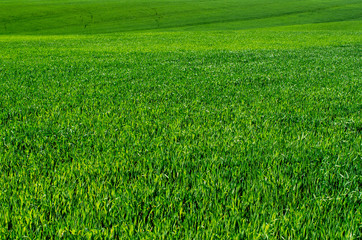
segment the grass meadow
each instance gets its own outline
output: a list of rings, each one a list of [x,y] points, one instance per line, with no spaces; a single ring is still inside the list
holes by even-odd
[[[194,1],[107,1],[102,4],[94,0],[72,1],[1,1],[0,6],[0,62],[0,239],[362,239],[362,136],[361,1],[332,1],[314,0],[281,2],[264,0]],[[89,23],[84,27],[87,15]]]

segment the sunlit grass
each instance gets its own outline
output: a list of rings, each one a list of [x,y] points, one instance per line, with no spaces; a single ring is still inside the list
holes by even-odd
[[[0,239],[362,239],[362,168],[361,147],[362,141],[361,2],[356,0],[339,0],[273,1],[265,0],[165,1],[122,0],[118,1],[71,0],[5,1],[0,3]]]
[[[275,238],[325,238],[333,235],[342,238],[361,238],[361,73],[359,69],[361,56],[358,32],[334,32],[242,31],[240,32],[115,34],[91,36],[1,37],[0,46],[3,50],[0,62],[0,158],[1,184],[0,205],[0,230],[4,237],[15,238],[26,236],[30,238],[62,237],[67,238],[82,237],[157,238]],[[310,42],[301,39],[316,40]]]

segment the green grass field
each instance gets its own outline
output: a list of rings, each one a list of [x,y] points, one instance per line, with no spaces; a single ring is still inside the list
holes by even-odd
[[[0,239],[362,239],[362,2],[350,0],[308,0],[302,1],[260,0],[194,1],[136,0],[102,1],[38,0],[0,1]]]
[[[310,23],[343,22],[347,21],[357,23],[361,30],[362,10],[362,0],[226,0],[172,0],[102,0],[79,0],[75,1],[67,0],[0,0],[0,34],[93,34],[117,32],[155,30],[159,31],[186,30],[233,30],[293,25]]]

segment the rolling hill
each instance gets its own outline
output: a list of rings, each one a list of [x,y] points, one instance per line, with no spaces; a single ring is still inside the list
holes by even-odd
[[[0,0],[0,239],[353,239],[362,239],[362,134],[362,50],[362,0],[356,0],[123,0]]]
[[[0,34],[90,34],[147,30],[177,31],[182,30],[222,30],[226,29],[233,30],[319,23],[347,21],[355,21],[352,25],[356,28],[361,28],[362,10],[362,2],[358,0],[307,0],[303,1],[297,0],[286,1],[278,0],[258,0],[254,1],[246,0],[218,0],[208,1],[198,0],[194,1],[184,0],[167,1],[163,0],[150,1],[140,0],[108,0],[104,1],[88,0],[71,1],[67,0],[59,1],[39,0],[35,1],[31,0],[23,1],[17,0],[13,1],[0,1]]]

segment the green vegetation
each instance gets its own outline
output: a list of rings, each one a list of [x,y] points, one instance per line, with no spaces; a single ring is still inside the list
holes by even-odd
[[[6,23],[6,31],[0,30],[0,201],[0,239],[264,239],[362,239],[362,131],[361,5],[359,1],[258,1],[128,1],[62,1],[0,1],[0,25]],[[93,19],[85,29],[82,25],[91,11]],[[164,16],[155,25],[154,14],[149,8]],[[83,22],[73,17],[82,14]]]
[[[103,1],[89,0],[80,0],[76,1],[66,0],[10,0],[6,1],[2,0],[0,4],[0,34],[61,34],[108,33],[112,32],[161,29],[166,30],[181,30],[232,30],[291,25],[310,23],[316,23],[346,21],[358,21],[361,30],[362,10],[362,2],[358,0],[270,0],[191,0],[107,0]]]

